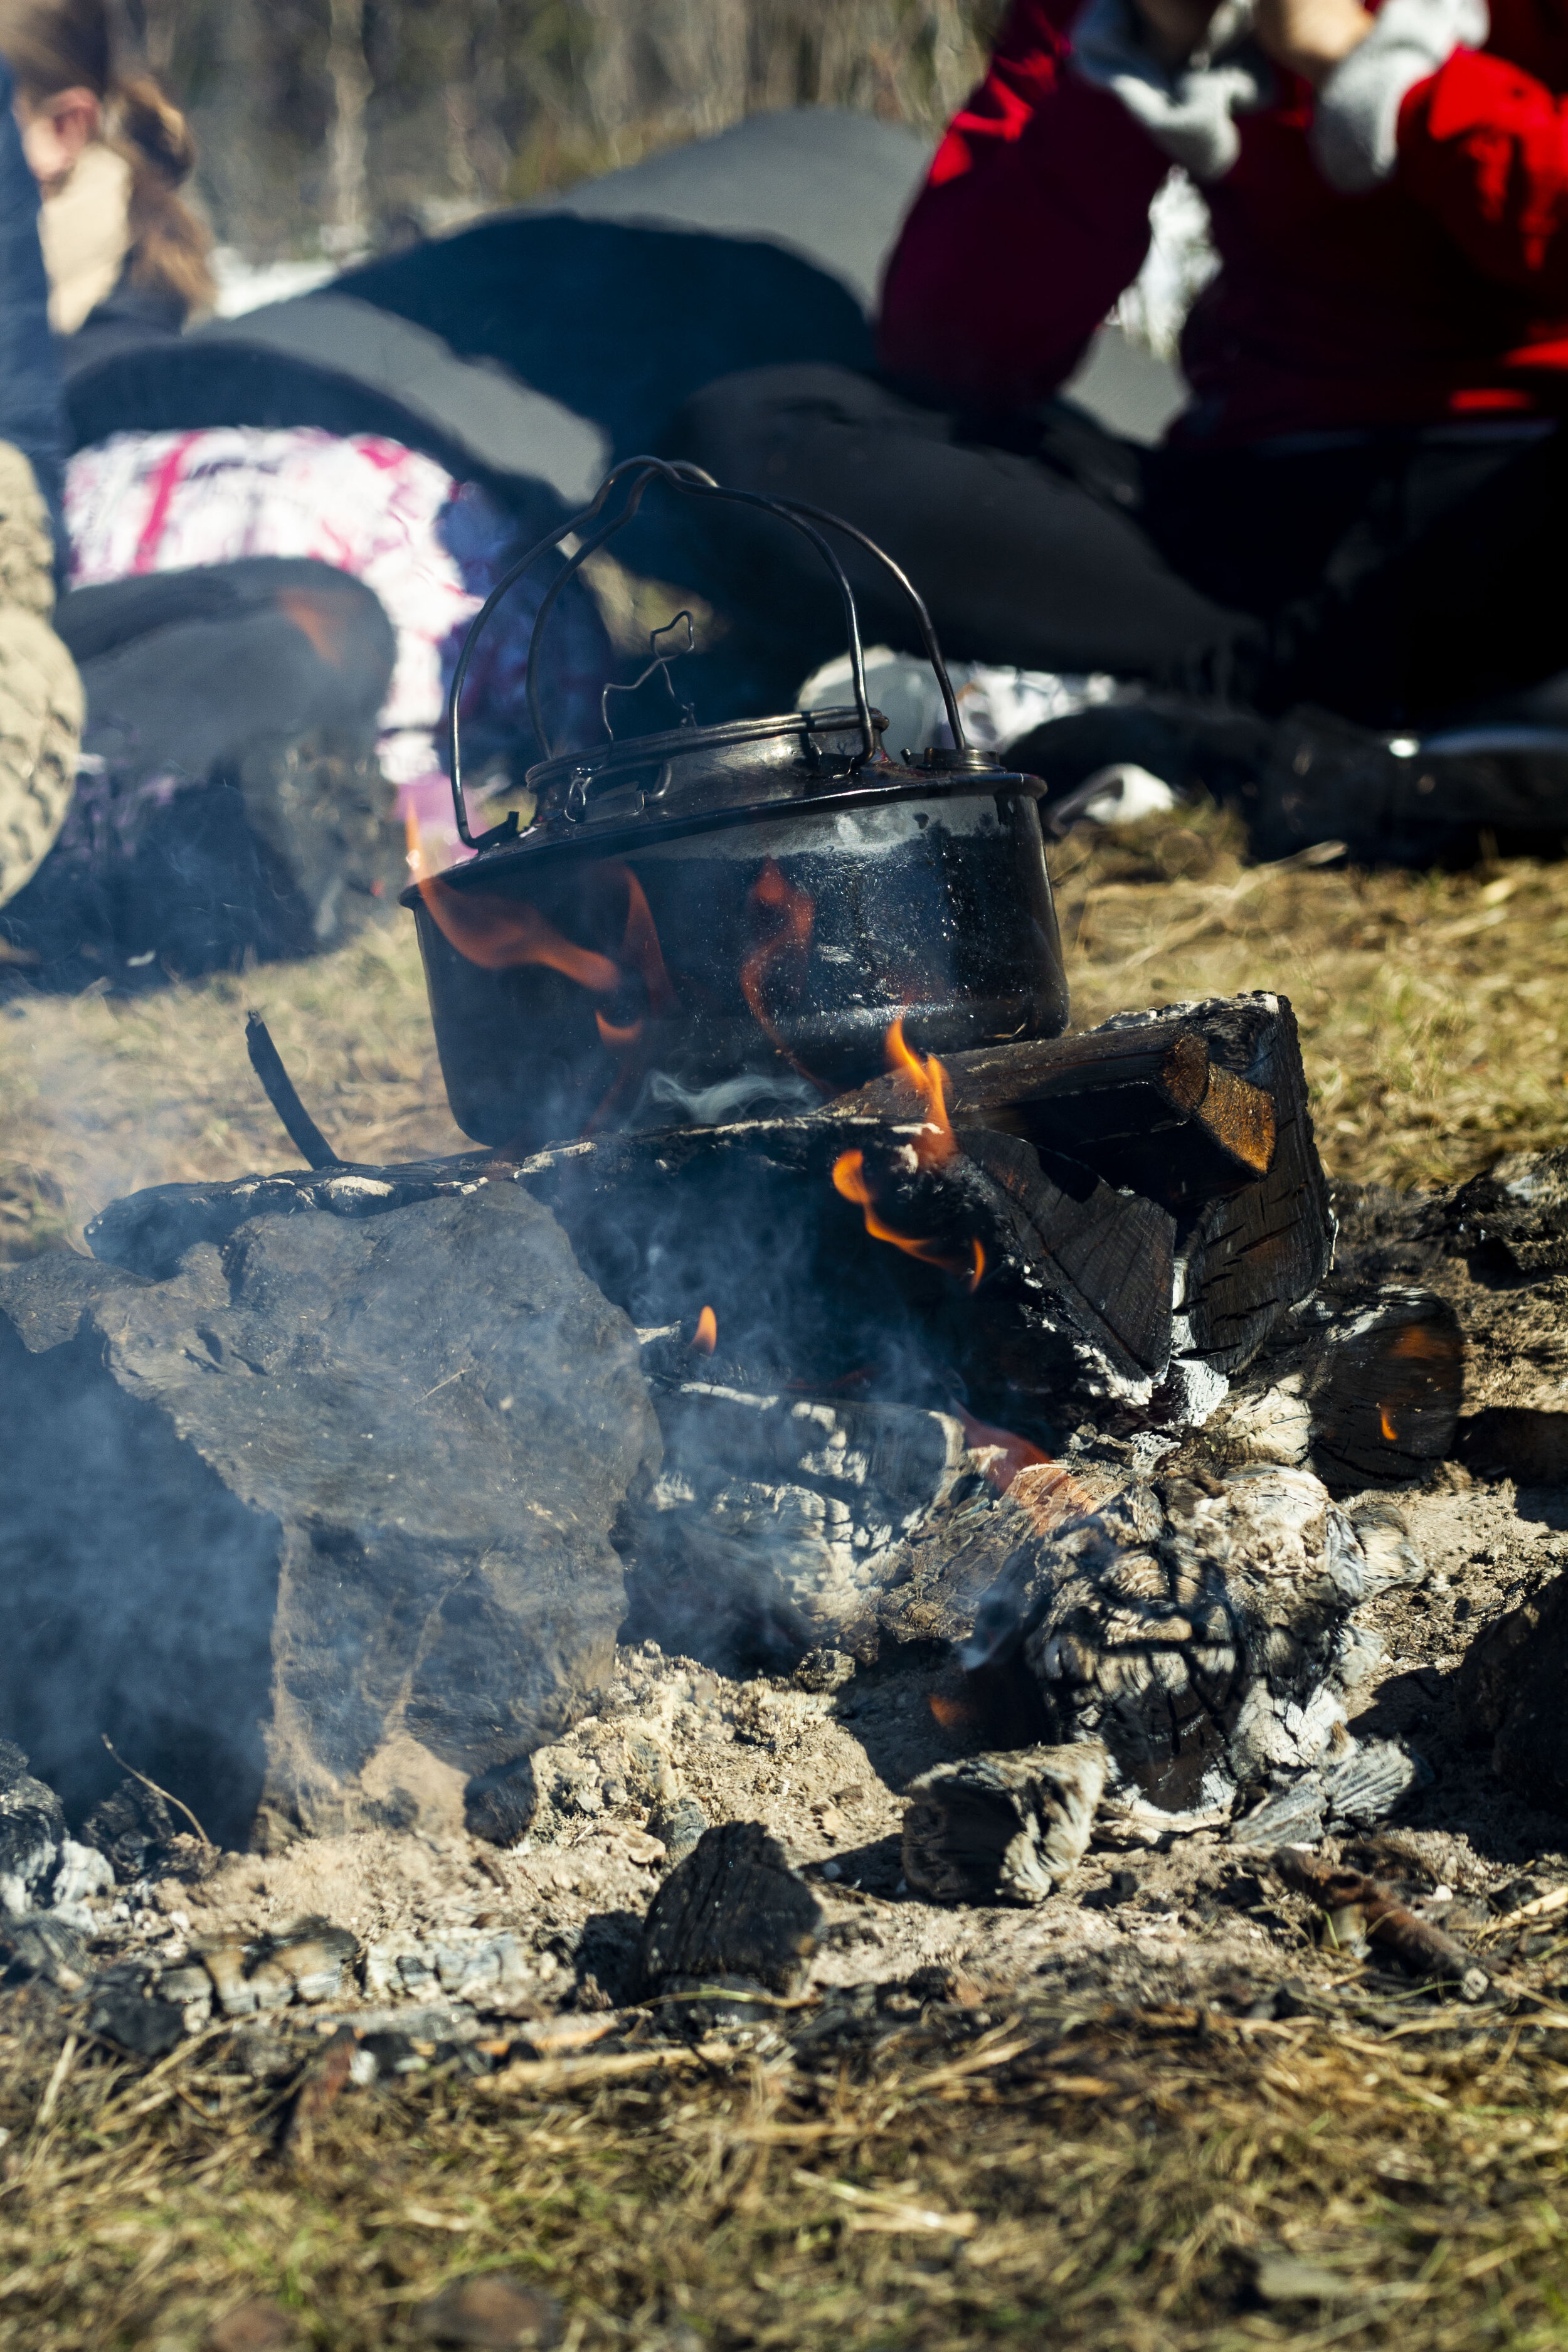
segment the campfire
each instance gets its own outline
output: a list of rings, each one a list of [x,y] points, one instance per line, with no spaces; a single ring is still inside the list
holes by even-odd
[[[703,729],[690,719],[546,757],[531,773],[536,819],[471,835],[461,774],[459,662],[450,752],[463,864],[432,874],[411,837],[409,893],[452,1109],[479,1149],[451,1160],[369,1167],[339,1159],[253,1016],[250,1054],[306,1168],[111,1202],[89,1227],[90,1261],[59,1252],[8,1276],[1,1324],[22,1462],[72,1449],[78,1493],[23,1477],[8,1526],[5,1706],[33,1769],[4,1894],[11,1912],[89,1926],[113,1877],[159,1853],[199,1883],[221,1844],[281,1856],[322,1839],[459,1837],[514,1862],[609,1837],[621,1911],[647,1924],[574,1964],[607,2002],[721,1980],[784,1999],[832,1946],[831,1891],[859,1827],[858,1885],[917,1917],[952,1904],[1033,1910],[1079,1881],[1091,1841],[1122,1853],[1310,1843],[1384,1822],[1426,1769],[1403,1737],[1352,1738],[1348,1713],[1377,1647],[1367,1613],[1427,1573],[1394,1498],[1452,1451],[1464,1352],[1453,1306],[1404,1266],[1341,1265],[1289,1004],[1271,993],[1142,1010],[1072,1034],[1034,781],[971,751],[919,600],[952,740],[892,758],[866,695],[851,601],[823,518],[778,508],[826,553],[849,614],[855,693],[847,707]],[[542,1997],[549,1950],[517,1927],[357,1947],[313,1917],[290,1946],[227,1935],[156,1999],[182,2017],[433,1986],[511,2011]],[[881,1726],[878,1794],[837,1748],[805,1820],[826,1844],[808,1893],[775,1826],[801,1799],[776,1758],[826,1752],[858,1710]],[[605,485],[561,578],[629,520],[650,478],[717,498],[700,477],[648,464]],[[659,642],[642,684],[684,712]]]

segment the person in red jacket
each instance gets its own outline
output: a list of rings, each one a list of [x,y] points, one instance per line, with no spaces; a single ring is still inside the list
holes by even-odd
[[[877,376],[803,366],[727,379],[689,403],[668,443],[730,483],[805,497],[858,522],[900,561],[927,597],[950,655],[1051,670],[1104,670],[1161,688],[1223,694],[1270,714],[1310,703],[1384,733],[1463,718],[1568,726],[1568,615],[1550,584],[1568,512],[1568,0],[1016,0],[984,82],[949,127],[885,273]],[[1188,317],[1181,350],[1191,400],[1158,449],[1119,443],[1058,394],[1149,249],[1149,205],[1174,164],[1204,193],[1221,268]],[[745,576],[768,581],[768,622],[807,653],[806,583],[772,541],[724,583],[744,626]],[[857,564],[871,633],[910,642],[896,605]]]

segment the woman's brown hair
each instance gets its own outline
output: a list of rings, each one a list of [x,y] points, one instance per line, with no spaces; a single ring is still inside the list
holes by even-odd
[[[108,12],[103,0],[0,0],[0,53],[10,66],[18,92],[29,104],[43,105],[69,89],[89,89],[103,105],[103,139],[132,169],[129,218],[132,282],[171,294],[188,310],[211,301],[214,287],[206,258],[212,240],[177,193],[195,167],[196,150],[185,120],[149,76],[122,77],[115,70]]]

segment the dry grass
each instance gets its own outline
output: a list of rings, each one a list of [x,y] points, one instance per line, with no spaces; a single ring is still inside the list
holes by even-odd
[[[1267,985],[1289,995],[1300,1022],[1321,1148],[1331,1171],[1403,1185],[1454,1181],[1510,1150],[1558,1144],[1568,1127],[1568,867],[1517,859],[1456,875],[1247,867],[1233,821],[1205,810],[1184,818],[1071,839],[1054,857],[1078,1024],[1088,1025],[1130,1005]],[[81,1223],[110,1198],[147,1182],[230,1175],[292,1162],[291,1151],[258,1090],[244,1053],[243,1013],[252,1002],[263,1008],[307,1101],[347,1156],[394,1159],[464,1148],[442,1097],[410,919],[398,914],[334,956],[130,997],[21,998],[0,1009],[0,1257],[79,1234]]]
[[[1568,2341],[1563,2263],[1568,2016],[1489,2024],[1416,2000],[1359,2017],[1353,1995],[1336,2014],[1257,2024],[1190,2010],[1073,2018],[1040,2006],[910,2019],[868,2056],[832,2055],[808,2074],[789,2062],[717,2051],[697,2070],[540,2097],[434,2074],[400,2089],[348,2090],[315,2119],[308,2152],[279,2146],[289,2097],[237,2074],[221,2041],[189,2050],[149,2082],[88,2044],[40,2116],[60,2040],[53,2020],[14,2013],[0,2057],[0,2108],[10,2130],[0,2202],[0,2343],[46,2352],[137,2345],[195,2352],[213,2315],[258,2292],[297,2313],[302,2342],[348,2352],[417,2342],[417,2305],[457,2274],[504,2266],[561,2300],[568,2346],[932,2352],[991,2342],[1173,2352],[1279,2344],[1526,2352]]]

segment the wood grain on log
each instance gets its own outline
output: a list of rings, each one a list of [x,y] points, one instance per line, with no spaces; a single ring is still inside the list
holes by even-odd
[[[1095,1811],[1105,1786],[1108,1757],[1098,1742],[1088,1741],[1068,1747],[1041,1747],[940,1764],[910,1784],[902,1835],[903,1867],[910,1886],[938,1900],[981,1904],[1008,1901],[1033,1906],[1046,1899],[1081,1858],[1089,1843]]]

